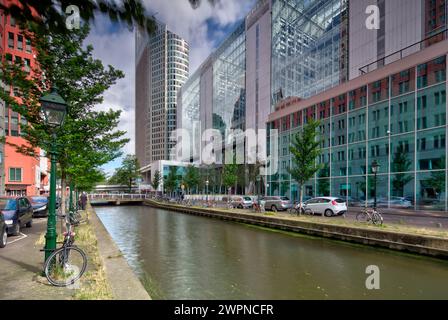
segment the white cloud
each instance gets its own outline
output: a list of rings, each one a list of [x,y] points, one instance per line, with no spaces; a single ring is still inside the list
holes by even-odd
[[[220,28],[224,28],[244,18],[256,0],[225,0],[217,1],[213,7],[207,0],[202,0],[200,5],[197,9],[193,9],[188,0],[145,0],[146,7],[148,11],[154,14],[157,19],[167,24],[169,29],[189,42],[190,46],[190,72],[193,73],[196,69],[212,51],[216,43],[215,37],[209,39],[208,34],[207,21],[212,21],[217,26],[216,30],[212,30],[214,36],[219,36]]]
[[[193,10],[188,0],[144,0],[148,12],[155,14],[157,19],[167,24],[168,29],[182,37],[190,43],[190,73],[194,72],[199,65],[210,55],[218,41],[222,39],[224,29],[243,18],[254,4],[255,0],[222,0],[212,7],[207,0],[203,0],[199,8]],[[104,94],[104,103],[96,107],[100,110],[106,110],[110,108],[117,110],[122,109],[119,129],[127,131],[126,137],[131,139],[122,152],[131,154],[135,153],[135,137],[134,112],[135,108],[134,95],[135,70],[134,37],[133,32],[128,30],[127,26],[115,26],[111,24],[107,17],[97,17],[86,43],[93,44],[95,58],[101,59],[104,65],[111,65],[125,73],[125,78],[119,81]],[[120,163],[116,162],[105,167],[109,173]],[[214,26],[213,30],[209,30],[207,22],[211,22]]]

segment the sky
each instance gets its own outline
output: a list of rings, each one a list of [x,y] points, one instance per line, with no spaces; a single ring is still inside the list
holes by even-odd
[[[201,0],[201,4],[197,9],[193,9],[188,0],[143,0],[147,11],[161,21],[167,24],[169,30],[184,38],[190,44],[190,75],[194,72],[197,68],[219,45],[236,27],[243,19],[253,6],[256,0],[218,0],[213,7],[207,0]],[[111,65],[125,73],[125,78],[120,80],[104,94],[104,102],[96,107],[99,110],[122,110],[119,129],[127,131],[126,137],[131,140],[123,149],[124,154],[135,154],[134,97],[135,67],[134,50],[134,33],[125,25],[113,24],[105,17],[99,16],[93,23],[90,34],[86,41],[94,46],[94,57],[103,61],[104,66]],[[121,158],[103,166],[104,171],[110,175],[121,164]]]

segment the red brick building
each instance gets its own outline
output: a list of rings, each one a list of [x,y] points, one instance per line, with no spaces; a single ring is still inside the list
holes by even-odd
[[[8,106],[3,104],[1,114],[4,115],[3,124],[0,128],[3,130],[6,140],[2,161],[2,172],[1,177],[4,190],[0,190],[1,193],[5,193],[9,195],[37,195],[44,192],[47,188],[48,180],[46,167],[47,159],[43,158],[26,156],[16,152],[15,148],[7,143],[22,145],[28,143],[25,139],[21,137],[21,128],[27,124],[25,119],[21,117],[18,113],[11,110]],[[2,58],[10,61],[21,62],[25,70],[32,76],[35,60],[35,56],[30,40],[26,38],[14,19],[0,11],[0,51]],[[10,94],[14,97],[14,88],[10,87]],[[42,155],[41,150],[37,149],[35,154]]]

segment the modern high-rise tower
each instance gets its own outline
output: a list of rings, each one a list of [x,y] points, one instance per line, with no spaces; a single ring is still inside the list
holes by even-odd
[[[170,160],[170,150],[175,146],[175,142],[170,141],[170,133],[176,129],[177,92],[189,77],[189,46],[187,42],[177,35],[168,30],[165,25],[158,23],[157,30],[154,34],[150,35],[137,29],[135,41],[135,49],[136,53],[135,62],[136,69],[135,88],[135,143],[136,155],[142,168],[158,160]]]

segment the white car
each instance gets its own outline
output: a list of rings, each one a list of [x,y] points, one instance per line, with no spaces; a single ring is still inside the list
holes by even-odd
[[[234,196],[232,197],[231,198],[231,204],[233,208],[237,208],[241,209],[252,208],[252,207],[254,203],[251,197],[247,196]]]
[[[316,197],[318,198],[313,198],[305,202],[304,206],[312,210],[314,214],[321,214],[327,216],[325,217],[330,217],[334,215],[344,215],[347,211],[347,206],[346,201],[339,198],[333,197]]]

